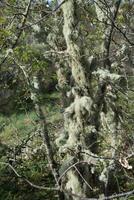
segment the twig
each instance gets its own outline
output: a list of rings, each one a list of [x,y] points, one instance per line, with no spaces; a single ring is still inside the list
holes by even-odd
[[[33,83],[31,80],[27,71],[26,67],[21,65],[13,58],[14,62],[19,66],[22,71],[24,75],[30,90],[31,96],[31,98],[35,107],[35,110],[39,120],[40,131],[42,138],[44,146],[45,146],[47,158],[50,168],[56,183],[57,187],[60,188],[60,183],[58,181],[59,173],[58,175],[57,168],[57,164],[54,158],[54,154],[50,140],[49,134],[48,130],[45,116],[42,109],[40,105],[39,97],[38,96],[38,92],[39,88],[37,80],[33,80]],[[60,196],[62,196],[62,193],[59,189],[59,197],[61,200]],[[36,78],[35,76],[34,78]]]
[[[69,194],[75,197],[77,197],[77,199],[82,200],[109,200],[118,198],[128,196],[126,197],[133,195],[134,194],[134,190],[128,192],[120,193],[118,194],[105,197],[97,198],[89,198],[83,197],[69,191],[65,190],[64,192]]]
[[[74,166],[75,170],[77,171],[79,175],[88,187],[92,190],[93,190],[93,189],[85,179],[76,166]]]
[[[18,31],[17,37],[11,48],[12,52],[13,50],[13,48],[14,50],[17,45],[23,31],[23,29],[27,20],[27,18],[29,14],[30,9],[32,1],[33,0],[29,0],[29,2],[27,6],[23,15],[22,21],[20,26],[19,33]],[[0,67],[4,64],[7,59],[9,55],[10,51],[9,51],[4,58],[0,64]]]
[[[74,168],[79,164],[83,164],[84,163],[89,165],[90,164],[86,161],[79,161],[75,163],[68,167],[61,175],[58,180],[59,183],[60,181],[70,169]],[[90,185],[90,189],[93,189],[91,187]]]
[[[107,17],[111,22],[114,27],[121,33],[128,43],[132,45],[133,47],[134,43],[130,41],[128,37],[127,38],[126,33],[121,30],[118,26],[118,25],[115,24],[115,20],[108,16],[109,15],[105,13]],[[105,8],[100,6],[97,2],[98,1],[94,1],[100,9],[104,10],[102,11],[107,10]],[[102,4],[102,1],[101,2]],[[105,4],[105,6],[106,6],[106,5]]]
[[[60,189],[58,188],[54,188],[42,186],[37,185],[33,183],[23,176],[19,174],[16,170],[11,164],[4,162],[0,162],[0,164],[2,164],[8,166],[15,174],[18,178],[20,178],[26,182],[31,186],[37,189],[44,190],[46,190],[55,191],[53,190],[57,191]]]

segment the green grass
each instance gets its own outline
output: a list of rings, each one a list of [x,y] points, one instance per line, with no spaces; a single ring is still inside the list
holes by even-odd
[[[14,149],[15,147],[19,147],[20,144],[27,139],[29,135],[34,133],[36,129],[37,122],[35,121],[38,119],[34,109],[31,110],[25,113],[24,111],[12,114],[8,117],[3,115],[0,115],[0,157],[0,162],[7,162],[7,151],[5,150],[5,146]],[[15,168],[17,172],[25,176],[34,183],[38,185],[42,185],[50,187],[52,185],[53,187],[53,179],[47,163],[46,157],[44,153],[46,149],[40,149],[42,142],[42,138],[37,134],[28,144],[30,147],[28,151],[28,156],[30,157],[25,158],[25,152],[17,157],[18,161],[20,158],[23,163],[15,164]],[[20,179],[16,179],[14,173],[5,165],[0,164],[0,199],[3,200],[34,200],[32,199],[38,200],[49,199],[57,199],[54,193],[45,191],[35,190],[28,185]],[[42,103],[42,108],[44,112],[46,117],[46,121],[48,122],[48,131],[49,129],[51,132],[51,126],[58,123],[62,118],[60,111],[60,107],[58,99],[59,98],[57,94],[51,94],[46,96],[43,105]],[[37,148],[37,152],[33,151]],[[55,131],[55,127],[52,127]],[[53,134],[50,135],[53,137]]]
[[[0,141],[3,143],[13,147],[14,146],[21,144],[21,141],[26,138],[29,133],[32,132],[32,131],[36,125],[35,121],[38,119],[35,110],[31,110],[31,111],[19,113],[15,113],[8,117],[1,115],[0,116]],[[58,98],[58,94],[56,93],[54,93],[44,97],[49,99],[49,101],[46,101],[42,106],[46,119],[47,122],[50,123],[54,124],[59,121],[60,121],[62,117],[60,111],[60,106],[57,100]]]

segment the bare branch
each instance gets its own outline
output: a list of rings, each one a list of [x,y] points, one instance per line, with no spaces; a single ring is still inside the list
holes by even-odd
[[[11,48],[12,52],[13,50],[17,45],[23,31],[23,29],[26,23],[28,15],[29,15],[30,8],[31,6],[32,0],[29,0],[29,2],[27,6],[23,15],[22,21],[20,27],[19,31],[17,35],[17,37]],[[4,64],[8,57],[10,52],[6,54],[6,55],[0,64],[0,67]]]
[[[11,164],[4,162],[0,162],[0,164],[8,166],[15,174],[18,178],[20,178],[26,182],[32,187],[37,188],[35,189],[46,190],[55,191],[53,190],[57,191],[60,190],[58,188],[54,188],[42,186],[37,185],[33,183],[23,176],[19,174],[16,170]]]
[[[107,5],[106,3],[104,7],[102,7],[96,2],[98,1],[94,1],[101,10],[105,12],[106,10],[106,13],[105,14],[110,21],[114,29],[115,27],[123,36],[129,44],[133,46],[134,44],[134,43],[130,41],[125,32],[122,31],[120,27],[119,29],[119,26],[115,24],[115,21],[117,14],[115,11],[115,18],[111,18],[107,13],[107,11],[105,7],[107,7]],[[116,9],[117,7],[117,11],[118,13],[119,5],[121,2],[119,2],[120,0],[117,2],[119,3],[115,5],[117,5]],[[101,3],[103,2],[102,0]],[[105,22],[100,22],[103,23]],[[111,13],[111,10],[110,11]]]
[[[133,195],[134,194],[134,190],[128,192],[124,192],[119,194],[113,195],[107,197],[95,198],[88,198],[80,196],[69,191],[65,190],[65,193],[67,193],[75,197],[77,197],[78,200],[108,200],[117,199],[118,198],[128,196],[126,197]]]

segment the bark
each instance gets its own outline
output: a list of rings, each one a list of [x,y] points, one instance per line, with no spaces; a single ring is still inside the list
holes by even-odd
[[[102,149],[96,144],[102,136],[106,141],[101,144],[107,145],[109,137],[110,139],[110,146],[112,146],[108,154],[111,158],[115,159],[116,152],[111,149],[119,146],[120,137],[117,137],[117,132],[119,132],[120,124],[119,124],[117,112],[115,103],[117,98],[113,88],[111,86],[110,82],[118,79],[119,77],[109,71],[111,66],[110,65],[109,52],[110,54],[110,47],[114,25],[113,20],[115,20],[119,9],[120,1],[113,5],[113,12],[112,19],[106,16],[105,14],[105,18],[110,22],[110,26],[105,26],[105,33],[104,38],[102,56],[103,54],[103,63],[104,71],[99,72],[98,84],[98,88],[95,95],[93,100],[91,94],[91,87],[90,80],[87,78],[84,63],[85,63],[81,56],[82,54],[80,47],[76,41],[76,34],[78,37],[78,33],[76,23],[76,4],[73,0],[69,0],[63,4],[62,7],[64,22],[63,32],[67,47],[67,51],[70,57],[70,66],[72,71],[72,75],[74,79],[76,87],[72,87],[72,93],[74,97],[74,100],[69,107],[65,109],[64,118],[65,122],[64,126],[67,133],[68,139],[64,141],[64,145],[58,150],[63,153],[64,152],[65,156],[62,160],[62,167],[66,169],[65,158],[69,164],[69,162],[76,159],[84,160],[88,158],[80,153],[83,152],[97,154],[100,149],[103,156],[104,145]],[[78,167],[78,171],[74,168],[69,170],[64,178],[65,189],[72,191],[80,196],[92,196],[92,187],[89,188],[89,184],[94,184],[93,179],[98,179],[102,182],[104,182],[105,188],[104,193],[108,194],[108,186],[110,183],[109,175],[112,169],[114,169],[114,160],[107,162],[103,161],[103,169],[99,176],[91,173],[91,169],[86,165],[81,166],[80,164]],[[70,151],[70,149],[74,154],[73,159]],[[94,167],[95,161],[90,161]],[[72,197],[73,199],[77,199],[77,197]],[[108,133],[107,135],[104,133]]]
[[[60,91],[61,95],[61,104],[63,109],[67,107],[69,103],[69,96],[68,98],[67,93],[70,89],[70,83],[68,78],[68,74],[66,64],[65,62],[59,62],[61,61],[57,62],[56,61],[55,67],[56,65],[56,71],[58,82],[58,88],[56,88]]]
[[[103,138],[105,138],[102,143],[102,147],[101,152],[106,154],[106,151],[103,150],[106,145],[109,149],[109,151],[107,151],[107,155],[111,157],[111,158],[115,158],[118,154],[118,149],[121,142],[121,123],[120,125],[118,110],[116,105],[117,97],[116,93],[114,89],[114,77],[118,76],[117,80],[120,77],[116,74],[113,74],[113,78],[111,77],[112,73],[111,70],[110,49],[113,33],[115,20],[116,20],[118,12],[121,2],[121,0],[119,0],[110,5],[110,6],[105,2],[107,1],[101,1],[101,3],[98,2],[97,7],[99,7],[99,12],[101,8],[101,17],[103,14],[103,19],[105,27],[104,38],[102,49],[103,66],[103,70],[100,76],[105,72],[104,71],[106,72],[105,77],[104,75],[103,80],[99,77],[101,87],[98,89],[98,93],[100,93],[103,87],[103,95],[100,102],[101,102],[100,117],[100,134],[101,132]],[[104,168],[99,178],[103,182],[104,182],[105,191],[105,195],[109,194],[110,187],[112,179],[111,179],[113,172],[115,168],[115,163],[114,161],[104,162]],[[100,14],[96,8],[97,15],[99,18]],[[108,78],[109,75],[109,80]]]
[[[66,141],[64,141],[64,145],[59,148],[59,152],[65,155],[62,159],[61,168],[63,174],[67,166],[66,165],[66,159],[70,166],[75,162],[79,159],[83,160],[86,158],[78,153],[82,150],[84,151],[86,150],[89,152],[86,148],[86,141],[85,143],[86,134],[92,131],[90,130],[95,128],[87,124],[88,119],[91,114],[91,109],[92,99],[90,96],[91,91],[90,90],[90,82],[88,78],[90,76],[86,74],[85,66],[85,61],[82,57],[82,50],[81,52],[82,47],[79,46],[76,41],[76,37],[78,37],[77,25],[76,12],[76,2],[72,0],[67,0],[62,6],[64,21],[63,32],[66,43],[67,48],[67,52],[69,55],[69,63],[74,81],[74,87],[72,87],[71,92],[74,100],[65,110],[64,115],[64,119],[65,123],[64,126],[66,135],[67,134]],[[88,183],[90,178],[89,171],[89,167],[85,166],[78,165],[76,169],[72,168],[65,174],[63,184],[65,189],[81,196],[87,196],[88,191],[92,191],[91,186],[90,189]],[[76,197],[72,197],[72,199],[79,199]],[[72,157],[72,151],[74,155]],[[77,154],[79,155],[77,159]]]
[[[112,38],[114,29],[114,25],[118,12],[121,1],[119,0],[111,4],[103,14],[101,13],[102,20],[104,20],[105,33],[103,38],[102,51],[101,53],[103,62],[103,66],[95,71],[89,71],[92,76],[92,80],[87,76],[85,68],[85,61],[83,57],[82,48],[79,44],[76,39],[78,35],[77,24],[77,1],[67,0],[62,6],[64,21],[63,32],[67,48],[67,52],[69,55],[69,63],[74,81],[74,85],[71,90],[73,97],[72,103],[65,109],[64,116],[64,126],[66,134],[61,147],[59,144],[59,153],[62,154],[61,161],[60,175],[62,178],[62,184],[64,189],[80,196],[85,197],[93,197],[94,195],[98,195],[99,192],[92,189],[97,187],[104,195],[108,195],[112,192],[116,191],[116,188],[111,188],[112,184],[113,172],[116,166],[115,161],[118,155],[118,151],[121,141],[121,134],[122,132],[118,110],[116,103],[118,99],[114,86],[121,77],[117,74],[113,73],[111,69],[110,51]],[[93,77],[98,78],[97,89],[94,89],[94,95],[92,95],[92,82],[96,81]],[[94,159],[94,156],[101,156],[103,155],[111,159],[98,160]],[[98,2],[97,6],[100,7],[106,3],[106,1],[96,1]],[[76,200],[79,198],[75,195],[67,198],[70,199]],[[97,165],[101,166],[101,171],[97,171]],[[80,164],[86,161],[91,164]],[[75,163],[79,161],[80,161],[76,168]],[[100,12],[96,14],[100,17]],[[90,157],[86,155],[93,155]]]
[[[63,32],[67,47],[67,51],[70,57],[70,64],[72,72],[72,75],[75,81],[75,83],[85,94],[89,94],[90,91],[89,90],[90,84],[86,74],[85,68],[83,65],[83,59],[80,57],[82,57],[81,52],[82,47],[78,47],[80,46],[76,43],[76,38],[77,38],[79,34],[76,27],[77,23],[76,14],[75,1],[71,0],[67,0],[62,6],[62,8],[64,20]]]

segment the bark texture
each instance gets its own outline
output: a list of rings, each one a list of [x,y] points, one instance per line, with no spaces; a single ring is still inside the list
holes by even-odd
[[[89,92],[88,90],[90,85],[88,80],[86,74],[84,67],[82,63],[81,47],[76,43],[76,38],[77,38],[79,34],[76,27],[77,27],[76,10],[75,6],[76,2],[72,0],[68,0],[63,4],[62,8],[64,20],[63,32],[65,39],[67,47],[67,51],[70,56],[70,64],[72,72],[72,75],[75,81],[75,84],[81,88],[87,95]]]

